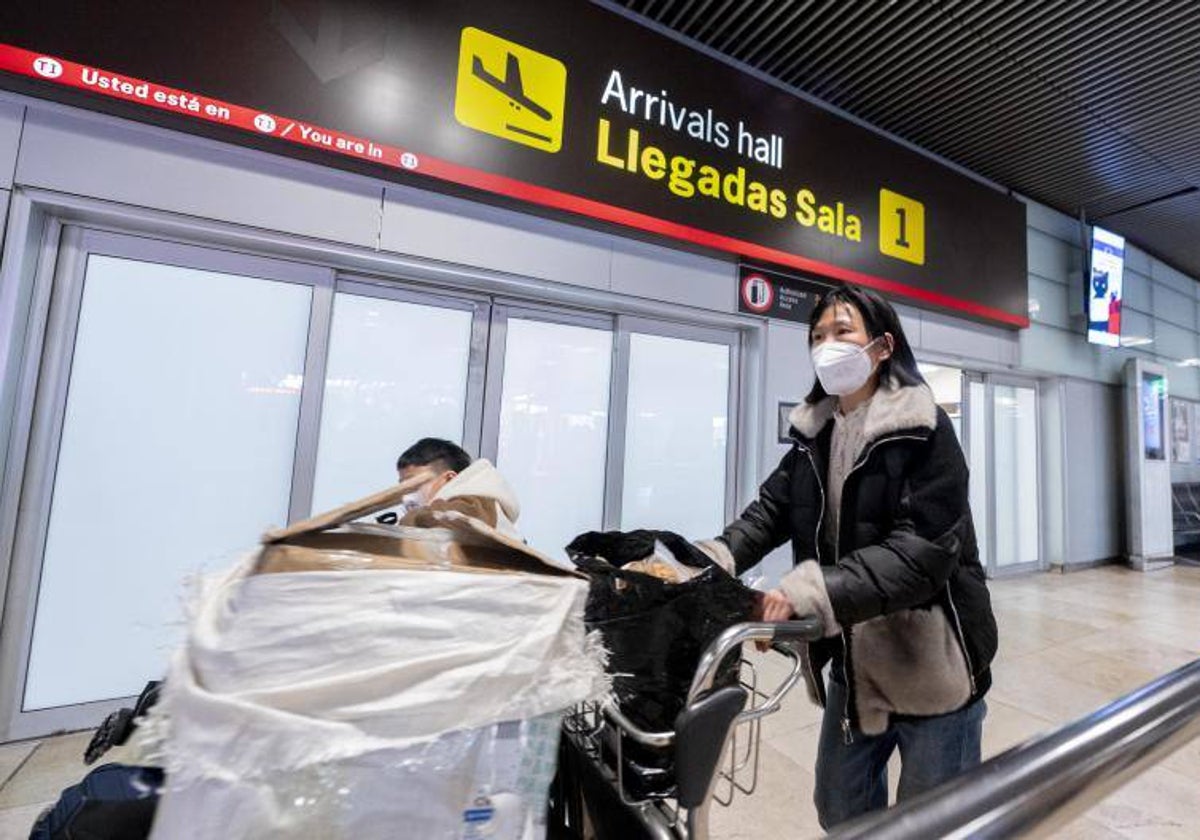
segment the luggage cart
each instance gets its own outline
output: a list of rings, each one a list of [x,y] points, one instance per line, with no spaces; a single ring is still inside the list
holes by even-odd
[[[821,637],[821,621],[813,617],[778,623],[743,623],[730,627],[714,640],[701,657],[684,706],[673,731],[649,732],[637,727],[614,703],[580,705],[564,721],[562,755],[589,792],[588,800],[603,798],[603,802],[577,800],[569,820],[575,828],[563,837],[583,836],[581,825],[591,823],[599,840],[626,840],[634,830],[652,840],[708,840],[711,804],[730,805],[738,793],[752,795],[757,785],[762,719],[779,710],[782,700],[801,678],[802,655],[798,645]],[[670,795],[635,793],[627,777],[625,754],[631,742],[674,761],[675,786]],[[791,661],[791,671],[770,694],[759,689],[756,666],[741,654],[743,644],[763,641]],[[741,657],[737,683],[713,688],[718,672],[729,656]],[[621,829],[595,826],[597,808],[620,820]]]

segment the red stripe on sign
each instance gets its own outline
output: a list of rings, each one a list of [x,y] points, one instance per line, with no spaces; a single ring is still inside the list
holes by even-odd
[[[227,126],[301,146],[418,173],[523,201],[569,212],[746,257],[757,258],[1013,326],[1029,327],[1029,317],[845,268],[773,248],[673,222],[631,210],[408,151],[289,118],[14,47],[0,43],[0,70],[150,107],[162,111]]]
[[[403,154],[402,150],[330,129],[143,80],[0,44],[0,69],[76,89],[219,125],[231,126],[251,133],[285,140],[296,145],[328,151],[348,157],[399,167]]]

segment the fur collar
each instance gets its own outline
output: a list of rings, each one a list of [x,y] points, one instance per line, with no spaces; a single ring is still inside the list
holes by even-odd
[[[903,430],[922,429],[932,432],[937,427],[937,405],[929,387],[925,384],[902,387],[894,377],[886,383],[882,383],[866,407],[867,415],[864,422],[864,433],[866,441],[874,441],[886,435]],[[835,397],[830,396],[814,405],[802,402],[791,411],[788,418],[791,425],[803,438],[815,439],[832,419],[837,401]]]
[[[519,516],[520,508],[515,492],[499,472],[487,459],[479,458],[443,486],[434,496],[434,500],[448,500],[458,497],[475,496],[494,499],[508,518],[515,522]]]

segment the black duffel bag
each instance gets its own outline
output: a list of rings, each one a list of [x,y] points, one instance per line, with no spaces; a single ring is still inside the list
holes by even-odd
[[[149,836],[164,778],[163,771],[158,768],[109,763],[92,770],[77,784],[63,790],[58,801],[41,815],[33,827],[29,840],[144,840]]]

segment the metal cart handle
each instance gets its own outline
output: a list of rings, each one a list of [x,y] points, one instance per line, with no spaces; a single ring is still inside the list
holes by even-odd
[[[699,695],[711,688],[721,663],[732,650],[740,648],[743,643],[754,641],[763,641],[781,643],[817,640],[822,636],[822,624],[819,618],[811,616],[796,620],[775,623],[759,622],[742,623],[729,627],[709,646],[702,656],[688,695],[688,704],[693,703]],[[760,708],[776,710],[782,698],[795,683],[801,672],[801,661],[795,651],[788,648],[779,648],[793,659],[793,670],[780,689]],[[744,719],[763,716],[759,714]]]
[[[807,617],[802,619],[775,623],[759,622],[741,623],[728,628],[710,644],[701,658],[688,696],[687,705],[692,706],[699,695],[711,688],[720,664],[730,652],[747,642],[762,641],[776,643],[775,649],[792,659],[792,670],[772,695],[757,707],[741,712],[735,722],[739,724],[761,718],[778,710],[784,697],[798,681],[802,672],[802,661],[796,650],[785,645],[791,642],[805,642],[821,638],[822,626],[819,617]],[[675,737],[675,731],[651,732],[640,729],[611,700],[603,704],[602,713],[635,741],[646,746],[664,748],[673,745]]]

